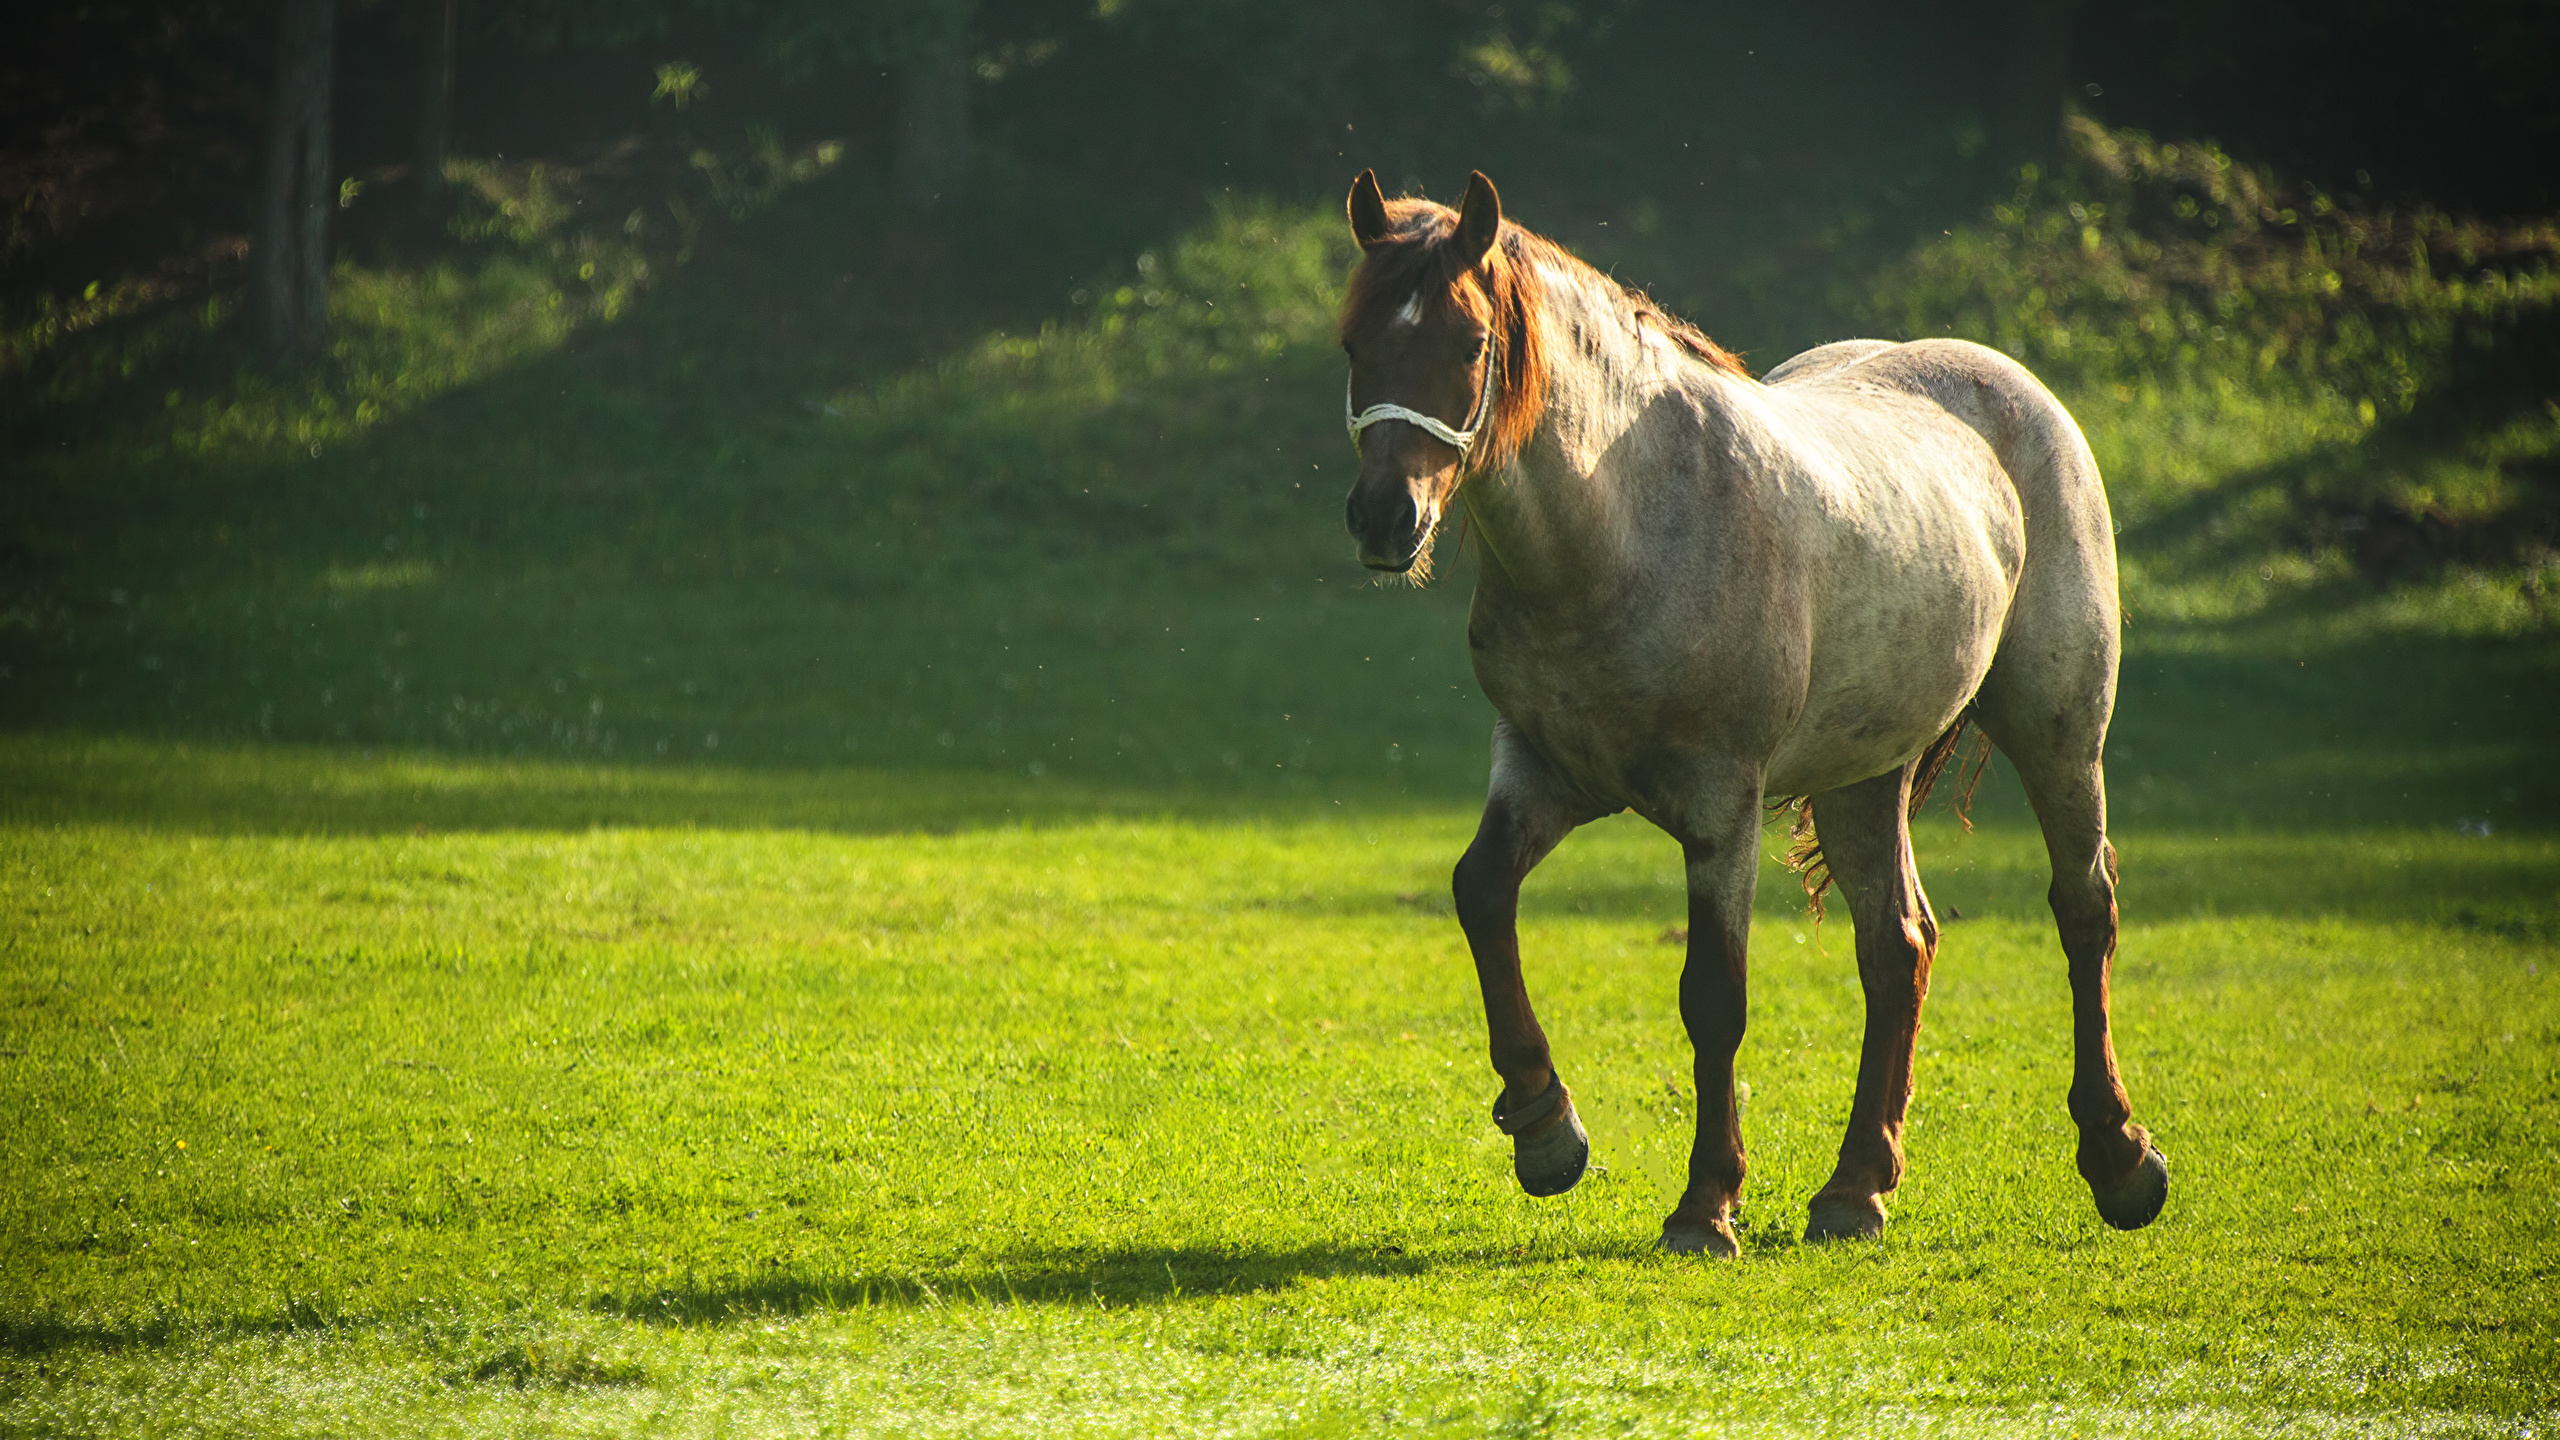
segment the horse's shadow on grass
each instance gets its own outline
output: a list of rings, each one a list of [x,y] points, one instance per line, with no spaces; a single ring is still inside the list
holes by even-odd
[[[52,1353],[81,1349],[108,1351],[157,1348],[194,1336],[210,1334],[236,1338],[295,1335],[340,1337],[378,1324],[378,1318],[350,1312],[326,1297],[292,1296],[273,1312],[210,1321],[166,1305],[121,1323],[98,1323],[49,1314],[0,1318],[0,1356],[39,1358]]]
[[[1102,1309],[1161,1305],[1213,1295],[1245,1295],[1285,1290],[1316,1280],[1418,1278],[1459,1257],[1420,1257],[1391,1243],[1232,1250],[1213,1247],[1149,1246],[1026,1251],[934,1270],[823,1276],[799,1271],[596,1297],[587,1308],[595,1314],[646,1324],[700,1325],[867,1309],[916,1310],[953,1306],[1015,1305]],[[1502,1264],[1504,1257],[1468,1256],[1459,1261],[1471,1267]]]
[[[872,1310],[911,1312],[947,1307],[1030,1306],[1112,1309],[1162,1305],[1207,1296],[1277,1292],[1314,1280],[1416,1278],[1450,1262],[1479,1268],[1519,1262],[1519,1258],[1494,1255],[1419,1257],[1386,1242],[1269,1249],[1163,1246],[1029,1250],[936,1268],[826,1274],[791,1269],[757,1277],[725,1277],[646,1291],[598,1295],[585,1306],[591,1315],[646,1325],[699,1326]],[[152,1349],[194,1337],[343,1336],[400,1325],[398,1314],[350,1311],[323,1301],[295,1299],[276,1312],[211,1321],[170,1312],[104,1325],[48,1316],[0,1320],[0,1355],[34,1358],[62,1351]]]
[[[1274,1294],[1314,1282],[1416,1279],[1449,1269],[1493,1273],[1552,1262],[1558,1254],[1514,1250],[1460,1251],[1418,1255],[1385,1241],[1276,1248],[1142,1246],[1030,1249],[933,1268],[832,1274],[790,1269],[756,1277],[725,1277],[644,1291],[598,1294],[584,1308],[597,1319],[656,1327],[689,1328],[871,1312],[913,1314],[942,1309],[1033,1307],[1098,1311],[1159,1307],[1214,1297]],[[295,1299],[273,1312],[212,1319],[166,1311],[117,1325],[45,1316],[0,1319],[0,1355],[32,1360],[63,1352],[149,1350],[180,1343],[292,1336],[342,1339],[414,1325],[418,1318],[401,1312],[345,1309],[325,1300]],[[1756,1250],[1792,1249],[1792,1237],[1773,1233],[1746,1240]],[[509,1378],[504,1352],[472,1374],[474,1379]],[[1656,1252],[1632,1237],[1622,1249],[1628,1259]],[[1607,1245],[1573,1251],[1583,1259],[1621,1251]]]

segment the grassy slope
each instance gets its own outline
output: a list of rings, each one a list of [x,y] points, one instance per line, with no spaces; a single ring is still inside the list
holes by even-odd
[[[2179,1169],[2169,1217],[2121,1238],[2084,1213],[2061,1119],[2063,1008],[2033,840],[1995,776],[1978,836],[1928,829],[1923,860],[1952,928],[1933,997],[1910,1177],[1885,1245],[1807,1251],[1788,1240],[1845,1109],[1857,1013],[1844,924],[1810,933],[1773,867],[1756,936],[1750,1262],[1709,1269],[1644,1254],[1681,1154],[1672,854],[1623,820],[1579,838],[1532,883],[1532,970],[1607,1167],[1560,1204],[1509,1191],[1444,874],[1467,830],[1488,718],[1463,669],[1462,584],[1419,595],[1362,584],[1335,540],[1342,453],[1322,307],[1344,258],[1329,218],[1232,204],[1017,295],[963,283],[1013,268],[864,225],[861,190],[816,186],[628,311],[474,384],[411,397],[308,447],[161,444],[143,422],[20,461],[0,789],[8,1110],[0,1424],[36,1431],[426,1429],[1344,1430],[1945,1428],[2505,1431],[2555,1405],[2552,1093],[2560,1067],[2553,638],[2514,572],[2465,570],[2385,593],[2332,568],[2276,585],[2295,536],[2225,521],[2219,547],[2179,547],[2177,488],[2327,443],[2336,399],[2116,425],[2103,396],[2077,396],[2134,519],[2135,621],[2111,763],[2128,880],[2123,1014],[2130,1079]],[[847,246],[903,269],[876,290],[813,283]]]

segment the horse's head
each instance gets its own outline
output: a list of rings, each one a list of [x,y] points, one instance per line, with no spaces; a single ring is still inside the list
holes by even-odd
[[[1364,171],[1351,187],[1347,213],[1364,258],[1352,277],[1340,325],[1340,339],[1351,360],[1345,414],[1361,463],[1345,509],[1362,563],[1374,570],[1401,574],[1423,562],[1444,509],[1466,475],[1516,451],[1518,440],[1496,421],[1505,404],[1505,377],[1522,377],[1529,339],[1499,245],[1502,223],[1499,197],[1489,179],[1477,172],[1457,213],[1426,201],[1385,201],[1372,171]]]

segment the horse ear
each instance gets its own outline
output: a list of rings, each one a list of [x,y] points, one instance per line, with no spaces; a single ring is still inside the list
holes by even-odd
[[[1468,189],[1463,202],[1454,241],[1455,254],[1461,263],[1461,271],[1471,269],[1484,260],[1498,237],[1502,220],[1499,196],[1492,182],[1480,171],[1472,172]]]
[[[1384,198],[1373,169],[1362,171],[1353,183],[1347,201],[1347,213],[1355,238],[1364,251],[1373,248],[1389,236],[1389,225]]]

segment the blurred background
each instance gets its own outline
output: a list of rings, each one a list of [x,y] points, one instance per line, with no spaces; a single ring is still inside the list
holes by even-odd
[[[1463,799],[1482,785],[1489,718],[1464,664],[1464,557],[1428,592],[1375,585],[1348,557],[1332,310],[1351,260],[1340,195],[1368,167],[1393,191],[1452,200],[1481,167],[1517,218],[1697,322],[1759,369],[1834,337],[1964,334],[2018,354],[2073,406],[2109,475],[2124,547],[2129,654],[2111,767],[2124,824],[2548,825],[2560,522],[2559,9],[2541,2],[1711,5],[1663,0],[987,2],[196,0],[29,8],[0,44],[0,716],[13,809],[68,814],[118,807],[210,825],[940,824],[1108,808],[1286,810]],[[501,757],[588,780],[466,784],[455,765]]]

